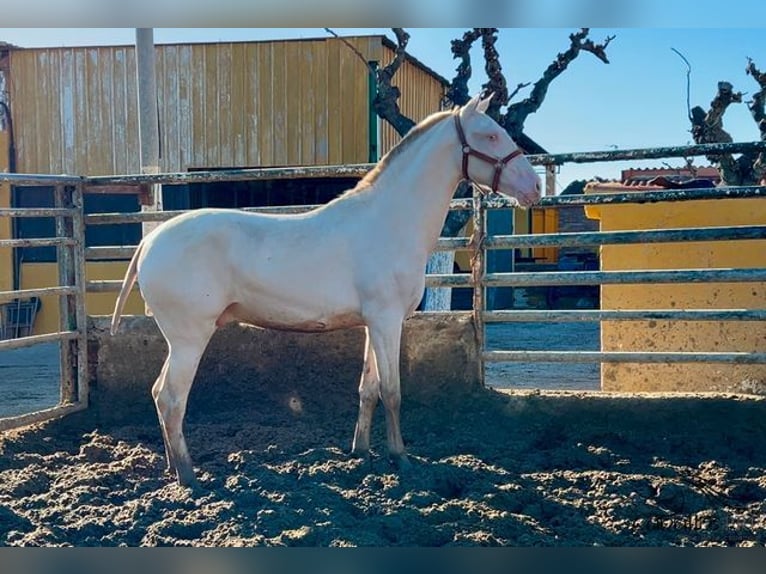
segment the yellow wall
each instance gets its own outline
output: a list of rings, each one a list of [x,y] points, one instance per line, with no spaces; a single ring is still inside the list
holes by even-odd
[[[22,267],[22,289],[58,286],[57,269],[56,263],[24,263]],[[59,331],[59,313],[58,298],[54,296],[47,296],[42,298],[42,305],[37,315],[34,327],[34,335]],[[86,269],[86,279],[91,280],[123,279],[128,262],[88,262]],[[117,293],[89,293],[86,297],[86,310],[89,315],[112,314]],[[143,301],[138,293],[134,292],[128,297],[124,314],[144,314],[144,309]]]
[[[601,347],[606,351],[766,352],[766,322],[662,321],[625,322],[606,321],[602,324]],[[623,270],[705,268],[766,268],[766,241],[756,240],[602,246],[601,251],[601,268],[606,271]],[[603,363],[601,373],[603,391],[744,391],[753,385],[766,384],[766,365],[688,364],[661,365]],[[600,217],[602,231],[760,224],[766,223],[766,203],[761,199],[690,201],[660,204],[600,206],[597,210],[589,209],[588,214]],[[607,285],[601,287],[601,308],[606,309],[679,309],[763,308],[766,301],[766,283],[708,283],[694,284]],[[591,187],[587,192],[602,193],[610,190]]]
[[[532,222],[532,229],[529,233],[542,233],[547,234],[559,232],[559,218],[558,210],[551,208],[531,208]],[[539,247],[531,250],[534,257],[546,263],[556,263],[558,260],[558,247]]]

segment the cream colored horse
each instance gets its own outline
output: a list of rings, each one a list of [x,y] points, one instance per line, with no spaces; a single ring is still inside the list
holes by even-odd
[[[474,98],[462,108],[433,114],[420,123],[351,190],[327,204],[306,214],[268,215],[221,209],[197,209],[163,223],[141,241],[130,263],[114,310],[111,333],[116,333],[125,300],[136,279],[170,350],[152,390],[165,443],[168,467],[182,485],[194,485],[195,476],[182,428],[188,397],[202,354],[215,330],[234,320],[265,328],[309,332],[364,326],[367,333],[360,387],[360,404],[352,450],[361,456],[369,452],[371,419],[379,396],[383,399],[386,415],[388,451],[392,457],[406,464],[406,455],[400,429],[400,341],[404,319],[414,311],[423,294],[426,262],[437,241],[456,185],[464,178],[516,198],[523,207],[533,205],[540,197],[539,177],[508,134],[485,113],[489,100]]]

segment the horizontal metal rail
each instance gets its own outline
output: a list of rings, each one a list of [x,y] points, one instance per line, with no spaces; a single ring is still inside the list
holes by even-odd
[[[0,432],[12,429],[23,427],[61,417],[87,409],[87,403],[82,402],[80,403],[58,405],[51,408],[15,416],[0,418]]]
[[[766,269],[754,268],[752,269],[697,269],[675,270],[625,271],[573,271],[551,272],[502,272],[485,274],[484,285],[490,287],[569,286],[582,285],[617,284],[668,283],[747,282],[766,281]],[[426,286],[469,287],[473,285],[471,275],[466,273],[456,274],[431,274],[426,276]]]
[[[453,274],[425,274],[425,287],[448,287],[457,288],[464,287],[466,288],[473,287],[474,283],[471,274],[467,273],[457,273]]]
[[[650,191],[641,191],[639,187],[634,191],[609,193],[549,196],[543,197],[535,207],[555,208],[565,206],[607,205],[620,204],[637,204],[702,200],[725,199],[740,199],[766,197],[766,187],[760,186],[734,186],[726,187],[679,189],[673,189]],[[516,201],[497,194],[487,194],[483,200],[483,204],[489,209],[508,209],[517,207]],[[467,198],[453,200],[450,205],[451,209],[472,210],[472,200]]]
[[[547,272],[489,273],[485,276],[485,286],[499,286],[592,285],[656,283],[758,282],[766,280],[766,269],[754,268],[750,269],[698,269],[631,271],[581,271]]]
[[[104,246],[90,247],[85,248],[85,256],[86,260],[107,260],[130,259],[138,246],[132,245],[131,246],[111,247]]]
[[[371,163],[360,163],[347,165],[303,166],[272,168],[242,169],[154,174],[141,174],[98,176],[81,178],[68,176],[43,176],[45,180],[35,175],[35,181],[56,181],[60,183],[84,183],[86,187],[121,185],[160,184],[177,185],[212,182],[333,177],[362,177],[377,164]],[[536,165],[560,165],[564,163],[581,163],[644,159],[653,159],[736,153],[766,149],[766,142],[760,141],[747,142],[719,143],[685,146],[673,146],[620,150],[609,150],[573,153],[529,155],[529,160]]]
[[[588,163],[607,162],[623,160],[652,159],[660,159],[672,157],[682,157],[739,153],[760,150],[766,150],[766,141],[715,143],[664,147],[615,150],[553,154],[540,154],[528,156],[531,162],[536,165],[560,165],[566,163]]]
[[[687,309],[683,310],[667,309],[637,309],[633,310],[511,310],[485,311],[482,315],[484,321],[488,323],[503,322],[563,322],[632,321],[766,321],[766,309]]]
[[[0,208],[0,217],[73,217],[77,215],[77,210],[68,208]]]
[[[73,286],[58,286],[52,287],[30,289],[9,291],[0,291],[0,303],[3,303],[17,299],[25,299],[33,297],[38,297],[52,295],[75,295],[77,292],[77,288]]]
[[[425,283],[427,287],[472,287],[472,280],[470,274],[464,274],[428,274],[425,278]],[[91,280],[86,282],[86,291],[90,293],[119,292],[122,286],[122,280]]]
[[[0,340],[0,350],[6,350],[27,347],[43,343],[72,340],[77,338],[79,334],[77,331],[63,331],[59,332],[28,336],[12,339]]]
[[[6,182],[16,186],[31,186],[44,185],[48,186],[57,184],[62,185],[77,185],[81,183],[86,179],[81,176],[75,176],[60,174],[36,174],[14,173],[0,173],[0,182]]]
[[[373,163],[359,164],[319,166],[304,166],[273,168],[241,169],[150,174],[115,175],[87,177],[83,180],[86,187],[113,186],[148,184],[185,185],[199,183],[236,181],[256,181],[286,179],[342,177],[362,177],[374,167]]]
[[[247,181],[331,177],[362,177],[374,167],[376,163],[361,163],[345,165],[304,166],[184,172],[153,174],[138,174],[95,176],[88,177],[59,174],[32,174],[0,173],[0,182],[8,182],[14,185],[74,185],[83,184],[86,188],[95,187],[152,184],[181,185],[200,183],[234,181]],[[612,161],[727,154],[761,150],[766,150],[766,142],[762,141],[717,143],[682,146],[675,146],[553,154],[528,155],[529,160],[536,165],[560,165],[566,163],[592,163]]]
[[[591,246],[615,244],[656,243],[696,241],[747,240],[766,239],[766,225],[693,228],[675,228],[633,231],[601,232],[575,232],[546,234],[500,235],[489,236],[485,243],[485,247],[494,249],[546,246]]]
[[[119,292],[122,286],[122,280],[92,280],[86,282],[86,291],[90,293]],[[138,287],[134,285],[134,290]]]
[[[734,187],[697,188],[685,189],[672,189],[652,191],[632,191],[628,192],[576,195],[564,195],[543,197],[538,205],[542,207],[575,206],[584,205],[639,204],[665,202],[755,198],[766,197],[766,187],[756,186],[738,186]]]
[[[126,213],[110,213],[88,214],[84,217],[86,225],[124,224],[129,223],[156,222],[162,222],[191,211],[189,210],[169,210],[167,211],[153,211]],[[314,208],[319,207],[319,205],[304,205],[300,206],[269,206],[261,207],[239,208],[240,211],[277,214],[304,213]]]
[[[538,207],[582,206],[589,205],[628,204],[651,203],[665,201],[677,201],[711,199],[766,197],[766,188],[757,186],[708,188],[683,190],[666,190],[662,191],[544,197]],[[188,211],[186,210],[172,210],[155,212],[113,213],[89,214],[85,215],[86,225],[135,223],[165,221]],[[297,206],[270,206],[241,208],[242,211],[262,213],[303,213],[322,206],[317,204]],[[483,198],[483,202],[488,209],[508,209],[518,206],[514,200],[497,195]],[[473,206],[472,199],[453,199],[449,209],[458,210],[471,210]],[[44,213],[34,216],[45,216]],[[55,212],[51,215],[61,215]],[[4,210],[0,210],[1,216]]]
[[[766,364],[766,353],[730,352],[608,352],[586,351],[486,351],[482,355],[485,362],[532,362],[605,363],[715,363],[746,364]]]
[[[0,248],[11,248],[34,247],[59,246],[68,246],[75,245],[75,239],[64,237],[59,238],[39,238],[17,239],[0,239]]]
[[[488,236],[484,246],[489,249],[505,249],[547,246],[593,246],[613,244],[657,243],[687,241],[761,240],[766,238],[766,226],[735,226],[731,227],[693,228],[615,232],[576,232],[553,234],[499,235]],[[86,248],[86,258],[91,260],[106,259],[129,259],[137,246],[122,246],[120,247],[94,247]],[[438,239],[435,249],[443,251],[469,249],[471,245],[471,237],[445,238]],[[101,219],[102,214],[87,217],[99,218],[97,223],[114,222],[111,218],[107,220]]]

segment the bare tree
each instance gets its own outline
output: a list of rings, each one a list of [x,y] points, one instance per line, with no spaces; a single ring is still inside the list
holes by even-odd
[[[589,38],[589,28],[584,28],[569,36],[570,44],[567,50],[558,54],[536,83],[519,83],[510,93],[496,47],[498,28],[474,28],[465,32],[462,37],[452,41],[451,48],[453,56],[458,62],[455,75],[446,91],[445,106],[464,105],[470,98],[468,83],[472,76],[471,50],[475,42],[480,39],[484,58],[484,68],[487,78],[482,87],[484,93],[495,93],[488,112],[528,154],[545,153],[544,149],[525,133],[524,124],[529,115],[538,111],[546,97],[550,84],[583,52],[589,52],[605,63],[609,63],[605,50],[614,37],[609,35],[600,45]],[[373,105],[378,116],[386,121],[403,137],[416,123],[403,114],[398,104],[401,92],[393,82],[397,72],[407,57],[406,49],[410,36],[403,28],[392,28],[397,41],[394,59],[386,66],[369,72],[375,74],[377,90]],[[424,309],[449,309],[450,288],[427,289]],[[470,216],[469,212],[453,211],[447,216],[441,236],[452,237],[458,235]],[[451,273],[454,262],[454,252],[436,253],[429,262],[428,272],[439,273]],[[456,189],[455,197],[466,197],[471,195],[471,186],[465,182]],[[532,89],[526,98],[511,104],[510,100],[531,85]]]
[[[710,107],[706,112],[701,106],[696,106],[690,110],[691,133],[696,144],[713,143],[725,143],[734,141],[723,125],[724,114],[731,104],[743,102],[742,92],[735,92],[732,83],[722,80],[718,85],[717,93],[711,102]],[[737,159],[731,154],[707,156],[708,160],[719,168],[723,185],[756,185],[766,178],[766,153],[755,150],[741,154]],[[746,73],[754,78],[760,88],[747,104],[752,116],[758,127],[761,141],[766,141],[766,73],[761,72],[749,57]]]

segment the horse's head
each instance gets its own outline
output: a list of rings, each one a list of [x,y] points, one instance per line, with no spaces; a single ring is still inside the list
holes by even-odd
[[[514,198],[524,207],[528,207],[538,202],[540,198],[540,179],[518,145],[513,140],[506,131],[485,113],[492,96],[485,99],[475,96],[464,106],[455,111],[455,125],[461,142],[463,158],[462,163],[463,177],[478,185]]]

